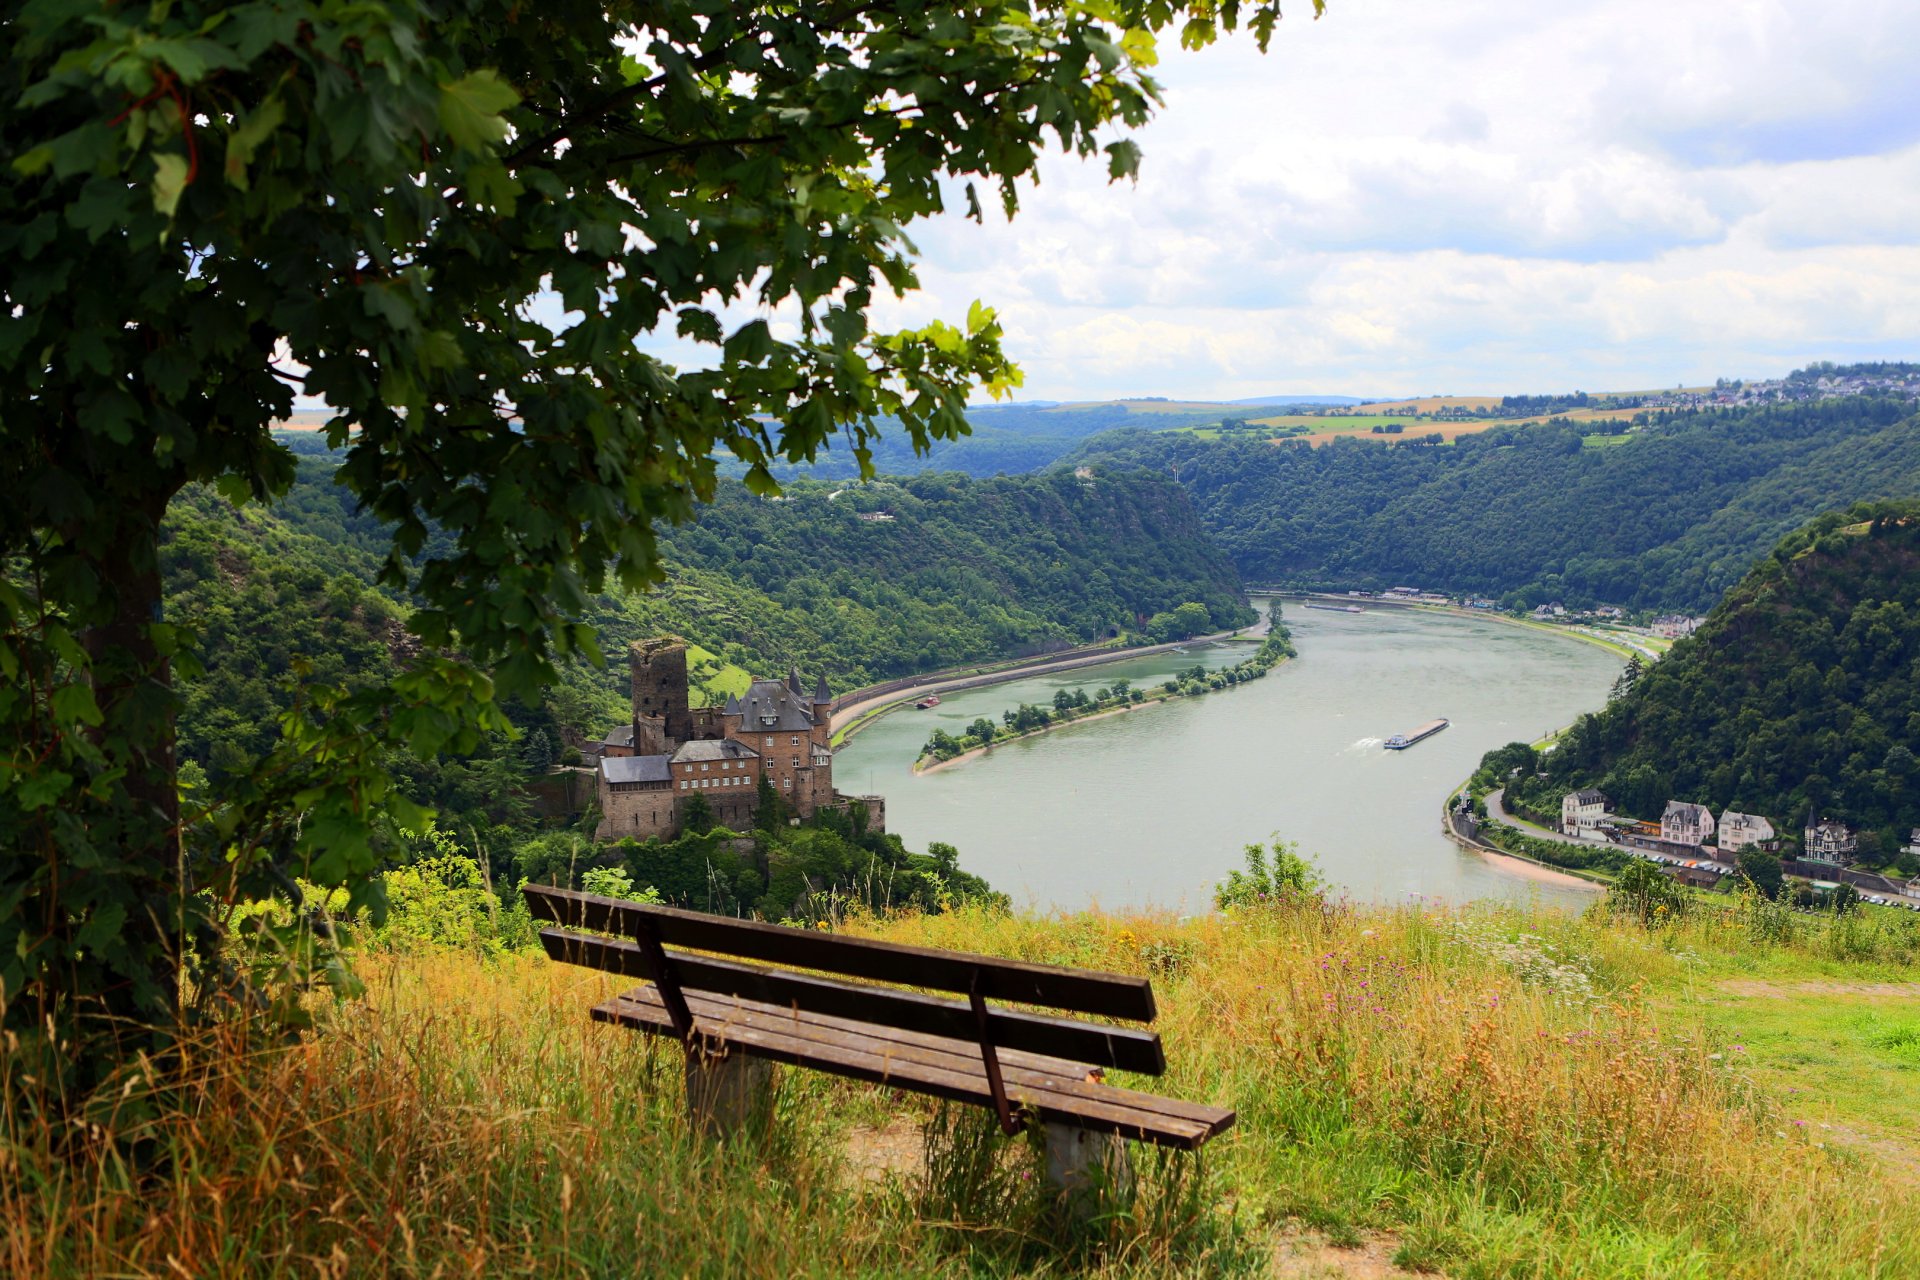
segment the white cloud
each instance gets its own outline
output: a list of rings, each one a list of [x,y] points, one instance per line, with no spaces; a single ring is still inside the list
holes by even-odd
[[[1323,21],[1285,20],[1264,59],[1244,39],[1193,55],[1168,52],[1160,70],[1168,105],[1139,138],[1147,156],[1140,183],[1109,186],[1100,167],[1053,158],[1014,223],[978,227],[953,216],[916,229],[928,291],[887,312],[955,315],[975,296],[999,307],[1035,399],[1147,394],[1234,396],[1267,392],[1599,389],[1778,371],[1804,359],[1920,351],[1920,81],[1903,62],[1920,43],[1920,7],[1883,0],[1838,0],[1817,10],[1765,0],[1620,0],[1527,7],[1473,0],[1442,6],[1408,0],[1334,0]]]

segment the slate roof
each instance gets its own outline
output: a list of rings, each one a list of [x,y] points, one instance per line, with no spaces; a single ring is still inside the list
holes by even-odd
[[[659,754],[639,756],[606,758],[601,761],[602,776],[609,784],[663,782],[671,781],[668,755]]]
[[[786,682],[775,680],[755,680],[741,703],[742,732],[809,732],[817,721],[806,697]]]
[[[632,723],[627,723],[616,727],[608,733],[603,741],[606,746],[632,746],[634,733],[634,727]]]
[[[1724,833],[1739,830],[1750,831],[1761,839],[1772,839],[1776,833],[1770,821],[1764,817],[1732,811],[1727,811],[1720,818],[1720,830]]]
[[[1608,799],[1603,793],[1595,789],[1585,789],[1572,793],[1571,797],[1577,805],[1606,804]]]
[[[828,687],[824,672],[820,677],[812,700],[816,705],[832,703],[833,699]]]
[[[673,752],[671,759],[673,763],[732,760],[757,759],[760,754],[736,739],[708,739],[691,741],[683,744]]]

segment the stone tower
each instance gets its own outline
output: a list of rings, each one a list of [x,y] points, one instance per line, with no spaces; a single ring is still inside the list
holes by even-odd
[[[687,643],[676,637],[658,637],[634,642],[630,650],[632,702],[637,754],[657,754],[692,738]],[[653,750],[640,752],[642,733],[650,721],[658,721],[664,744],[647,743]]]

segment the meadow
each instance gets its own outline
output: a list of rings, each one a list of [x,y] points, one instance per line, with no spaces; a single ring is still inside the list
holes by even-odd
[[[363,998],[314,1004],[315,1028],[288,1042],[217,1028],[192,1045],[166,1101],[130,1094],[82,1134],[14,1122],[0,1160],[0,1271],[10,1276],[1185,1275],[1444,1275],[1454,1277],[1887,1277],[1920,1274],[1910,1079],[1920,1056],[1912,921],[1878,913],[1827,921],[1736,898],[1713,899],[1672,923],[1512,906],[1372,908],[1304,896],[1186,920],[1158,914],[1039,917],[978,910],[849,920],[853,933],[1152,976],[1171,1073],[1150,1087],[1238,1107],[1239,1123],[1198,1158],[1141,1152],[1134,1199],[1080,1231],[1060,1231],[1039,1189],[1033,1147],[914,1096],[783,1070],[774,1125],[761,1139],[713,1146],[686,1132],[678,1049],[585,1019],[612,980],[545,961],[516,912],[416,898],[359,953]]]

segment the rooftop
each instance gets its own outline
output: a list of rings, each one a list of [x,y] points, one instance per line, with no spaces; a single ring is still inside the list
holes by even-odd
[[[601,760],[602,777],[610,784],[660,782],[670,782],[669,759],[665,754],[626,757],[612,757]]]

